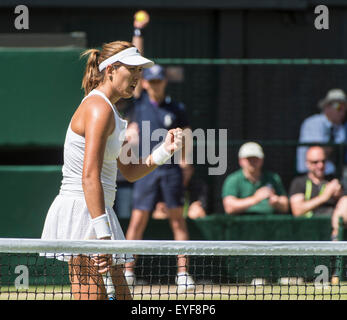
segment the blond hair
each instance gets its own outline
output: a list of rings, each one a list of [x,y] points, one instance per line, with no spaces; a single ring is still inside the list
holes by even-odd
[[[126,49],[135,46],[131,43],[126,41],[114,41],[103,45],[101,50],[95,49],[89,49],[81,53],[81,58],[87,56],[88,58],[84,75],[82,81],[82,87],[85,91],[85,95],[88,95],[90,91],[96,88],[104,79],[105,72],[104,71],[105,69],[100,72],[98,68],[99,64],[110,57]]]

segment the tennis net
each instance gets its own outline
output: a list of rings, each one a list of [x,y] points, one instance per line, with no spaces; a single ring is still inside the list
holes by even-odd
[[[49,241],[37,239],[15,239],[5,238],[0,240],[0,300],[52,300],[97,299],[172,300],[336,300],[347,299],[347,290],[346,273],[344,260],[347,253],[347,243],[342,241],[335,242],[323,241],[306,242],[238,241],[110,241],[103,240],[73,241]],[[122,280],[125,269],[124,264],[120,264],[116,272],[111,271],[101,276],[94,264],[96,255],[112,255],[115,261],[122,258],[122,254],[130,254],[136,257],[134,277],[126,282]],[[189,275],[177,275],[179,261],[185,261]],[[184,281],[179,280],[182,276]]]

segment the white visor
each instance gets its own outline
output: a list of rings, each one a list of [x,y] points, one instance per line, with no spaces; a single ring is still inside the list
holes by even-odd
[[[111,65],[116,62],[120,62],[127,65],[136,66],[141,66],[145,68],[153,67],[154,63],[154,62],[142,56],[141,55],[137,48],[133,47],[123,50],[116,54],[105,60],[101,63],[99,65],[99,70],[100,72],[104,69],[109,65]]]

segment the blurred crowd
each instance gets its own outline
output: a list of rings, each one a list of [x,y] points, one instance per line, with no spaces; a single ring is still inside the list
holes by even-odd
[[[331,217],[332,225],[332,239],[336,240],[338,229],[338,222],[341,217],[346,224],[347,218],[347,206],[344,185],[343,169],[341,176],[337,176],[336,163],[347,163],[345,154],[339,155],[343,159],[338,159],[338,154],[333,146],[346,143],[346,107],[346,95],[342,89],[330,89],[323,100],[317,102],[320,112],[305,119],[301,125],[298,144],[308,144],[307,146],[301,145],[297,148],[297,170],[298,176],[293,179],[287,193],[284,187],[279,174],[262,170],[265,157],[262,147],[254,142],[248,142],[241,146],[238,154],[240,169],[227,177],[224,183],[222,194],[224,210],[228,214],[260,214],[291,213],[295,216],[303,216],[310,217],[314,215],[323,215]]]

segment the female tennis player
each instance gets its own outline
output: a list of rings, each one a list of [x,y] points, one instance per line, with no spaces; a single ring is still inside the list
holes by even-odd
[[[136,163],[122,164],[119,159],[124,139],[127,122],[120,117],[115,104],[121,98],[128,98],[132,96],[143,68],[151,67],[154,63],[143,57],[130,42],[117,41],[104,44],[101,51],[94,49],[87,50],[81,55],[88,56],[86,68],[82,84],[86,95],[73,115],[67,131],[64,148],[63,178],[59,194],[55,199],[48,211],[41,239],[69,239],[73,240],[108,239],[125,240],[124,235],[117,218],[112,208],[115,197],[117,168],[128,181],[134,181],[149,173],[169,159],[173,153],[182,147],[182,130],[178,128],[169,131],[162,145],[145,159],[141,159]],[[130,255],[102,255],[96,256],[78,255],[62,257],[69,262],[69,272],[72,292],[76,300],[96,300],[107,299],[103,276],[106,273],[111,274],[115,291],[116,299],[132,299],[131,295],[123,274],[123,263],[132,259]]]

